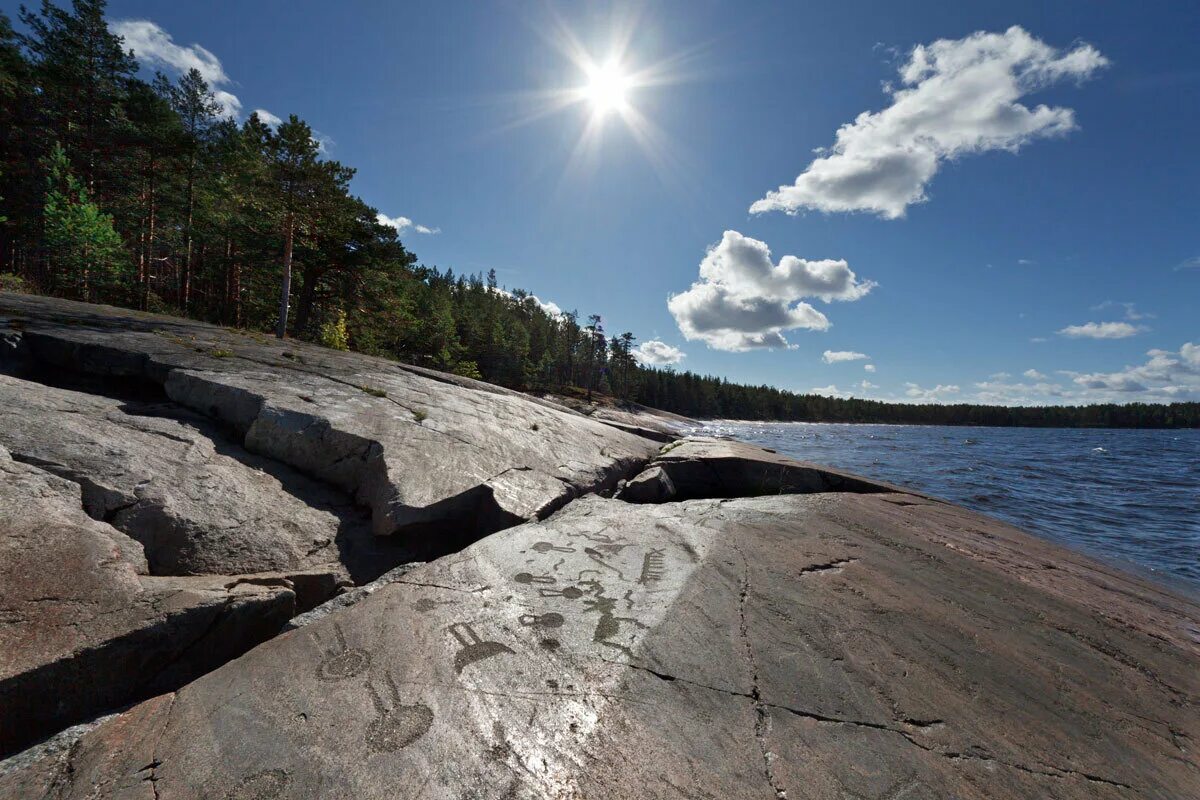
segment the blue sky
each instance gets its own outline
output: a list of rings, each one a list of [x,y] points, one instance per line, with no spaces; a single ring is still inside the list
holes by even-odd
[[[501,282],[582,314],[602,313],[607,329],[661,342],[646,357],[685,352],[680,367],[783,388],[906,400],[1054,402],[1200,399],[1200,157],[1200,60],[1194,48],[1200,13],[1188,3],[662,3],[645,5],[430,2],[163,3],[114,0],[111,20],[153,22],[139,56],[177,65],[198,58],[242,108],[302,116],[326,138],[328,155],[359,169],[353,189],[388,217],[410,219],[401,236],[424,263],[467,273],[496,268]],[[588,81],[567,45],[603,64],[623,38],[629,113],[597,114],[589,101],[553,107]]]

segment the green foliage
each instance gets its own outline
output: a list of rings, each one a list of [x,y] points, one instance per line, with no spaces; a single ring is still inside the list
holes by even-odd
[[[1200,427],[1200,404],[1022,408],[893,404],[795,394],[765,386],[739,386],[717,377],[643,367],[634,359],[634,333],[607,334],[600,315],[549,314],[529,292],[501,287],[495,273],[464,275],[418,265],[393,228],[379,224],[377,211],[349,192],[354,170],[323,156],[309,126],[294,115],[273,130],[254,114],[241,125],[221,117],[220,103],[201,75],[193,69],[173,83],[161,75],[150,84],[135,78],[136,62],[107,26],[104,0],[73,0],[68,8],[44,1],[35,11],[22,10],[23,36],[0,13],[0,289],[42,291],[192,317],[236,327],[263,344],[269,331],[446,371],[519,390],[565,394],[574,399],[639,403],[691,416],[768,420],[1070,426]],[[363,385],[362,392],[383,398],[384,391]]]
[[[35,287],[26,279],[20,275],[9,272],[0,272],[0,291],[14,292],[18,293],[31,294],[35,293]]]
[[[413,408],[412,413],[415,421],[418,425],[428,418],[428,413],[424,409],[418,408]]]
[[[318,341],[324,346],[332,349],[344,351],[349,350],[349,337],[345,312],[339,308],[332,319],[321,326]]]
[[[72,173],[64,149],[56,144],[48,160],[48,185],[43,212],[45,245],[48,257],[56,269],[55,287],[63,294],[89,300],[120,300],[128,289],[129,262],[120,237],[114,229],[112,216],[101,211]]]

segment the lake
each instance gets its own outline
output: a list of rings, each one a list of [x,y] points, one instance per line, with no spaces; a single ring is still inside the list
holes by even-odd
[[[1048,429],[794,423],[712,422],[689,432],[707,435],[726,435],[774,449],[784,454],[917,489],[1012,523],[1028,531],[1128,567],[1129,562],[1171,582],[1178,581],[1191,590],[1200,589],[1200,430]]]

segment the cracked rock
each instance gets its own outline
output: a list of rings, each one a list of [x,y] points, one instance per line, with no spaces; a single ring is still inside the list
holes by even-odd
[[[580,494],[611,489],[656,453],[659,444],[550,403],[479,382],[353,353],[340,352],[291,341],[282,343],[254,333],[240,333],[197,322],[56,299],[0,293],[0,315],[20,320],[23,362],[43,371],[82,373],[115,382],[152,384],[176,403],[228,425],[247,450],[268,457],[341,489],[371,511],[373,531],[381,535],[401,534],[413,542],[450,535],[472,539],[518,521],[544,516]],[[493,479],[515,469],[529,473],[518,478]]]
[[[324,569],[333,576],[347,576],[339,552],[370,538],[366,522],[342,495],[290,468],[269,461],[225,440],[210,420],[163,404],[135,403],[58,388],[0,375],[0,443],[16,459],[73,481],[81,487],[83,508],[95,519],[107,521],[142,544],[152,575],[227,574]]]
[[[630,480],[618,496],[630,502],[650,503],[703,498],[729,498],[781,494],[828,492],[847,492],[870,493],[904,491],[896,487],[818,465],[793,460],[764,449],[732,440],[693,436],[665,446],[658,456],[639,474]]]
[[[15,460],[0,446],[0,753],[6,753],[100,713],[179,685],[236,656],[274,634],[295,611],[296,593],[285,580],[272,585],[231,582],[227,577],[148,577],[140,544],[122,533],[83,514],[79,485]]]
[[[954,506],[886,493],[829,492],[639,505],[589,495],[546,518],[488,536],[459,553],[394,574],[352,605],[331,604],[320,615],[165,697],[149,700],[83,733],[68,755],[26,760],[0,774],[0,797],[122,797],[137,791],[150,764],[157,797],[410,797],[605,798],[963,798],[1177,798],[1198,796],[1200,760],[1187,744],[1200,738],[1198,648],[1185,629],[1200,623],[1200,606],[1168,591]],[[1047,577],[1047,559],[1061,567]]]

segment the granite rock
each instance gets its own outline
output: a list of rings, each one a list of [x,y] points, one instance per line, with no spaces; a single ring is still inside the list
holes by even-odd
[[[0,774],[0,797],[295,798],[303,797],[778,798],[1184,798],[1200,790],[1200,672],[1200,607],[1165,590],[972,513],[911,494],[837,492],[641,505],[594,497],[581,498],[550,518],[489,536],[461,552],[415,568],[360,601],[282,635],[172,694],[154,698],[83,733],[71,747]]]

